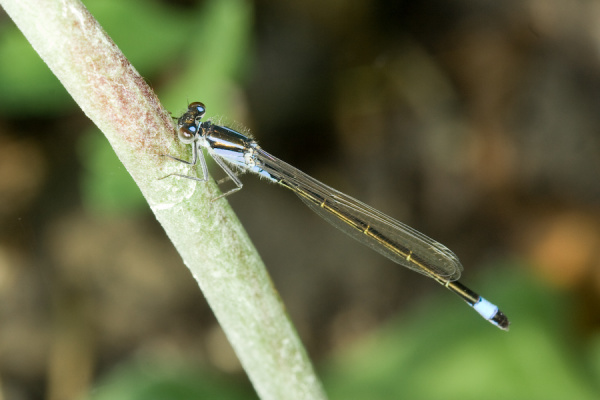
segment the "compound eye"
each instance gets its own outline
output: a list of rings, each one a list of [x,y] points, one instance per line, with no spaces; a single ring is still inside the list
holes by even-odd
[[[184,125],[178,129],[178,136],[180,141],[186,144],[189,144],[193,142],[196,138],[196,136],[198,129],[196,125]]]
[[[194,102],[189,104],[188,109],[189,111],[193,111],[196,114],[196,118],[202,118],[204,115],[206,111],[205,105],[203,103],[199,102]]]

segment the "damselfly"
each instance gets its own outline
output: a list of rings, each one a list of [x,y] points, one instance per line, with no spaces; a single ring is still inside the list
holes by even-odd
[[[208,170],[202,151],[204,147],[236,186],[215,199],[229,195],[241,189],[243,184],[228,163],[241,170],[255,173],[291,190],[310,208],[327,221],[355,239],[399,264],[433,279],[460,297],[484,318],[504,330],[508,330],[509,324],[508,318],[494,305],[458,281],[463,268],[456,255],[445,246],[404,224],[351,197],[344,194],[322,183],[264,151],[254,140],[230,128],[213,124],[209,121],[201,121],[206,111],[204,104],[197,102],[189,104],[188,109],[178,120],[178,137],[183,143],[192,145],[192,162],[168,156],[173,159],[193,166],[199,163],[202,170],[202,178],[193,177],[175,173],[168,176],[174,175],[203,182],[208,180]]]

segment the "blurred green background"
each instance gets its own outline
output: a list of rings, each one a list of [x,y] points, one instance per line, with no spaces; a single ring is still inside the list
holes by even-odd
[[[293,194],[251,176],[243,176],[244,191],[228,198],[263,257],[331,399],[595,399],[600,391],[600,60],[599,1],[548,2],[533,0],[496,2],[435,0],[412,1],[212,0],[88,0],[87,7],[176,117],[190,101],[204,101],[210,116],[248,127],[266,150],[332,186],[426,233],[454,250],[465,266],[462,281],[501,307],[513,323],[508,334],[493,327],[435,282],[403,269],[343,235],[311,213]],[[196,285],[106,140],[84,115],[6,15],[0,11],[0,399],[252,399],[257,397]]]

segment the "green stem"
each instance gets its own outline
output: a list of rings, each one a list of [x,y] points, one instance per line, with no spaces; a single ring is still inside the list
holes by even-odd
[[[154,93],[82,4],[75,0],[0,0],[0,3],[85,113],[105,134],[118,156],[139,186],[155,215],[178,250],[203,292],[261,398],[266,399],[321,399],[325,396],[304,349],[261,260],[235,215],[224,200],[210,202],[216,192],[216,186],[183,179],[157,179],[180,167],[160,154],[182,155],[182,146],[176,142],[171,117],[162,107]]]

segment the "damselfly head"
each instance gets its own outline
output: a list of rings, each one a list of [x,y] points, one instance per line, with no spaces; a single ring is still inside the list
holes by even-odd
[[[196,140],[200,126],[200,120],[204,115],[206,110],[204,104],[200,102],[194,102],[189,104],[188,109],[178,120],[178,136],[181,141],[186,144],[190,144]]]

